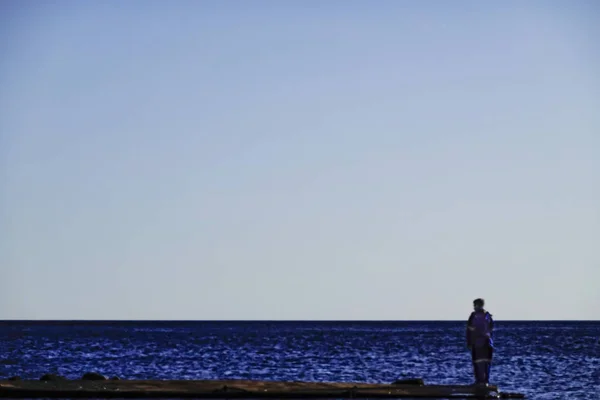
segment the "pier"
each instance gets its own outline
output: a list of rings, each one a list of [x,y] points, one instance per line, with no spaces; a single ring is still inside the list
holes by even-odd
[[[0,398],[25,398],[29,399],[54,398],[105,399],[110,398],[133,399],[167,398],[172,399],[183,398],[238,399],[265,399],[269,398],[286,399],[356,399],[377,398],[478,399],[525,398],[522,394],[500,392],[496,386],[481,387],[462,385],[426,385],[419,379],[400,381],[390,384],[301,382],[230,380],[80,380],[55,379],[51,380],[10,380],[0,381]]]

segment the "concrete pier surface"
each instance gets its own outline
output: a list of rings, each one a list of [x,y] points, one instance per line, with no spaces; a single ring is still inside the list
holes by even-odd
[[[171,398],[200,398],[223,399],[249,398],[308,399],[385,398],[427,398],[431,399],[470,398],[525,398],[520,394],[499,392],[496,386],[483,387],[460,385],[424,385],[421,380],[412,380],[390,384],[303,382],[230,380],[110,380],[106,379],[90,380],[70,380],[57,378],[48,380],[10,380],[0,381],[0,398],[26,398],[30,399],[51,398]]]

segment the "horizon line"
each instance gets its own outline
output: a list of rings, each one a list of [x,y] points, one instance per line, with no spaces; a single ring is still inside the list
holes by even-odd
[[[76,323],[95,322],[151,322],[158,323],[165,322],[172,323],[183,322],[187,323],[192,322],[215,322],[219,323],[224,322],[247,323],[271,323],[300,322],[321,323],[366,322],[380,322],[384,323],[405,322],[417,323],[422,322],[426,323],[431,322],[464,322],[464,319],[428,319],[424,320],[408,319],[347,319],[274,319],[272,320],[266,319],[174,319],[0,319],[0,323],[11,322],[35,322],[39,323],[48,322],[72,322]],[[600,320],[588,319],[495,319],[495,321],[504,322],[600,322]]]

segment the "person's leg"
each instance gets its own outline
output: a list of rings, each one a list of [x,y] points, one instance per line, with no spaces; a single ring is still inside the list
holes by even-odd
[[[476,360],[476,348],[473,346],[471,349],[472,362],[474,378],[475,378],[475,383],[479,382],[478,381],[478,374]]]
[[[486,364],[486,370],[485,379],[485,383],[487,383],[489,384],[490,379],[491,363],[492,365],[493,355],[493,348],[490,346],[488,349],[488,360]]]
[[[476,382],[477,384],[481,384],[486,383],[487,356],[487,347],[473,347],[473,360]]]

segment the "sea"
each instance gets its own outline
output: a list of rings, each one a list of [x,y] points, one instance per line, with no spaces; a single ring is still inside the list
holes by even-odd
[[[16,376],[26,379],[37,379],[46,373],[59,374],[71,379],[79,378],[86,372],[96,372],[125,379],[239,379],[389,383],[400,378],[423,378],[426,384],[471,384],[473,380],[471,360],[465,342],[465,322],[324,321],[154,321],[2,321],[0,325],[0,379]],[[584,322],[523,322],[495,321],[495,349],[491,380],[501,391],[522,393],[534,400],[566,399],[600,400],[600,321]]]

